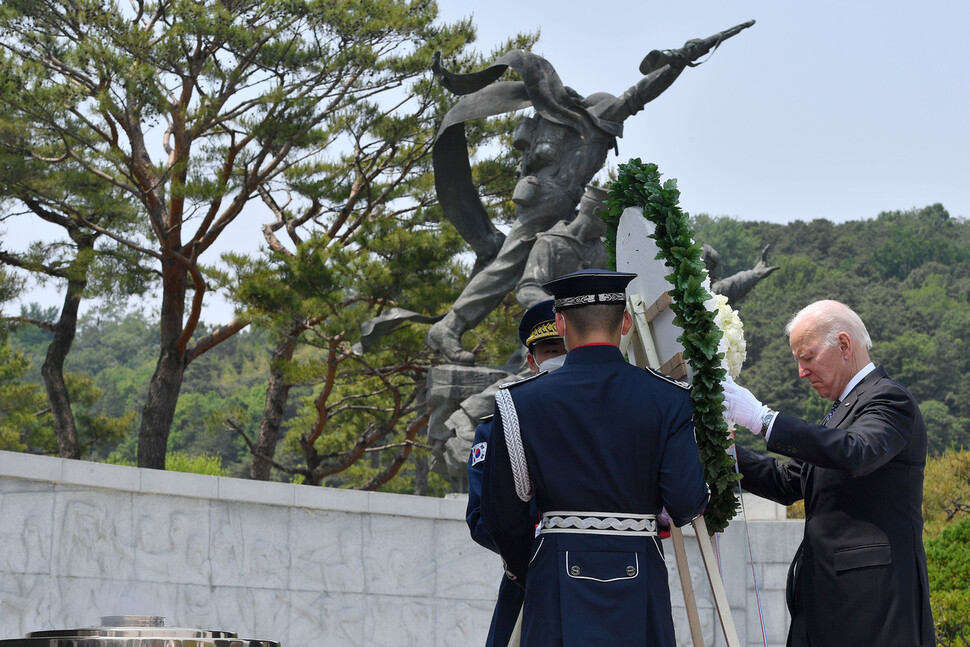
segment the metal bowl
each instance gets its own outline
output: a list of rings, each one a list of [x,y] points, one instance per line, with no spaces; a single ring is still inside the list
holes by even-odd
[[[166,627],[164,616],[105,616],[101,618],[101,625],[76,629],[29,632],[26,638],[0,640],[0,647],[280,647],[278,642],[264,640],[242,639],[232,632],[173,627]]]

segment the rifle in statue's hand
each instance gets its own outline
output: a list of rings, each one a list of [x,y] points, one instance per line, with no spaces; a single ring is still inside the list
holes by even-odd
[[[639,69],[642,74],[647,75],[668,65],[693,67],[699,65],[696,60],[716,48],[723,42],[755,24],[754,19],[717,33],[704,39],[689,39],[682,48],[674,50],[651,50],[641,62]]]

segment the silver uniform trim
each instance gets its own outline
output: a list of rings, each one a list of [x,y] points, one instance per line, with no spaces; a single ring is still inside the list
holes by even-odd
[[[554,300],[554,308],[562,308],[600,303],[625,302],[627,297],[624,292],[616,292],[612,293],[604,293],[592,294],[569,297],[565,297]]]
[[[508,452],[517,496],[524,502],[530,501],[533,495],[533,484],[529,472],[524,451],[516,409],[510,393],[507,389],[501,388],[496,392],[495,399],[502,419],[504,435]]]
[[[628,535],[657,536],[657,528],[655,515],[649,514],[630,514],[575,511],[551,511],[542,515],[539,528],[539,534],[558,533]]]
[[[639,564],[639,555],[633,552],[634,562],[631,566],[632,571],[628,571],[627,575],[610,578],[600,578],[582,575],[578,571],[571,571],[570,564],[570,550],[565,551],[565,571],[568,577],[572,579],[579,579],[607,583],[624,580],[628,580],[636,578],[639,574],[640,569]]]

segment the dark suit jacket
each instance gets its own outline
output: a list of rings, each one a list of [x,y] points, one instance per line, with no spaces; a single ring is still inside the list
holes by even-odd
[[[848,394],[826,426],[811,424],[779,412],[770,432],[767,449],[793,458],[787,465],[739,448],[738,457],[744,490],[786,505],[804,498],[806,519],[803,541],[790,568],[787,592],[793,618],[802,617],[804,625],[794,621],[788,645],[804,645],[804,632],[814,647],[841,645],[913,646],[935,644],[922,535],[922,491],[927,442],[925,425],[915,400],[903,385],[889,378],[885,370],[878,366]]]

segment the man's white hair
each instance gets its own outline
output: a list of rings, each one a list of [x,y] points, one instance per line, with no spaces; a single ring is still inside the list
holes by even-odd
[[[838,344],[838,335],[842,332],[847,333],[853,342],[862,344],[867,349],[872,348],[872,341],[863,321],[852,309],[840,302],[833,300],[819,300],[805,307],[793,316],[786,326],[786,335],[790,336],[793,329],[804,322],[809,322],[810,330],[813,336],[829,345],[833,346]]]

